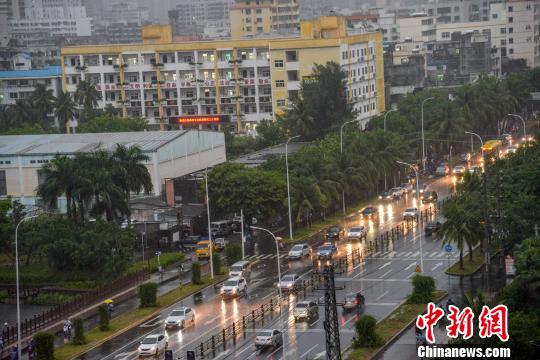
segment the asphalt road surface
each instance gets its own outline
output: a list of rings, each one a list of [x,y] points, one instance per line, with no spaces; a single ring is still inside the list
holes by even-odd
[[[257,245],[258,252],[247,256],[253,263],[253,270],[248,282],[247,296],[231,300],[222,300],[218,288],[209,288],[203,291],[203,301],[195,305],[193,296],[183,300],[166,309],[157,317],[91,350],[79,359],[126,360],[138,358],[137,350],[140,340],[150,334],[166,332],[169,338],[169,349],[173,350],[174,358],[185,356],[187,350],[195,349],[201,342],[219,333],[222,329],[276,295],[277,267],[275,248],[270,239],[261,237]],[[415,274],[415,267],[420,264],[420,238],[422,238],[423,274],[435,277],[438,288],[444,289],[455,286],[464,286],[448,279],[444,272],[448,265],[456,261],[458,255],[455,251],[449,254],[444,251],[441,240],[436,237],[425,237],[420,231],[423,227],[415,224],[403,239],[395,240],[388,249],[364,256],[361,262],[349,267],[346,272],[336,275],[337,301],[342,301],[348,292],[361,291],[367,300],[363,314],[369,314],[379,319],[390,313],[411,291],[411,279]],[[295,322],[291,314],[297,300],[310,299],[317,300],[323,296],[323,291],[313,290],[305,294],[289,295],[279,317],[278,311],[255,329],[250,329],[238,337],[235,344],[230,340],[225,350],[217,349],[216,359],[288,359],[325,358],[324,306],[319,308],[319,316],[308,322]],[[348,217],[345,226],[364,225],[369,229],[367,242],[371,241],[378,232],[389,230],[402,221],[402,213],[406,207],[417,205],[413,194],[409,194],[400,200],[391,202],[379,201],[373,204],[379,211],[379,215],[373,219],[363,219],[359,213]],[[196,316],[195,323],[183,330],[165,330],[164,319],[171,310],[181,306],[189,306],[195,309]],[[257,332],[263,329],[285,329],[284,347],[256,352],[253,342]],[[358,313],[344,313],[340,307],[338,311],[342,350],[349,345],[354,335],[353,325]],[[283,272],[300,274],[307,279],[317,263],[308,258],[297,261],[287,261],[285,253],[281,253]],[[432,180],[428,185],[429,189],[438,191],[440,199],[447,196],[452,183],[451,176]],[[359,247],[365,255],[366,242],[340,240],[338,251],[338,257]],[[317,243],[312,243],[315,252],[322,239]],[[430,205],[420,205],[422,210]]]

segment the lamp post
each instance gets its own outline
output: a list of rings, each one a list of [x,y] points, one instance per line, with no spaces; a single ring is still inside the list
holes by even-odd
[[[416,189],[417,205],[419,209],[420,207],[420,202],[419,181],[419,177],[417,169],[412,165],[412,164],[400,161],[397,161],[397,163],[408,166],[412,169],[414,170],[416,177]],[[423,272],[423,258],[422,243],[423,239],[422,235],[422,231],[420,228],[419,223],[418,225],[420,244],[420,272]],[[419,221],[419,219],[416,220]]]
[[[435,99],[433,98],[435,97],[431,97],[424,99],[421,104],[421,127],[422,147],[422,159],[423,169],[424,173],[426,171],[425,158],[425,146],[424,127],[424,105],[426,101]]]
[[[209,236],[209,248],[210,264],[211,278],[214,279],[213,258],[213,246],[211,230],[210,211],[209,195],[208,186],[208,172],[206,167],[205,169],[205,189],[206,193],[207,211],[208,230]]]
[[[21,335],[21,327],[20,304],[20,291],[19,272],[19,268],[18,245],[18,229],[21,224],[26,221],[35,218],[40,215],[32,215],[23,218],[19,221],[16,227],[15,232],[15,251],[16,273],[16,294],[17,300],[16,298],[17,318],[17,339],[18,355],[18,359],[22,359],[21,350],[22,352]]]
[[[525,142],[527,142],[526,125],[525,121],[520,115],[514,114],[508,114],[508,116],[516,117],[520,119],[522,121],[523,125],[523,130],[524,134]]]
[[[343,130],[344,126],[351,123],[360,121],[360,119],[353,119],[342,124],[340,128],[340,154],[343,154]],[[346,212],[345,200],[345,196],[344,189],[342,191],[342,204],[343,214],[347,213]]]
[[[285,146],[285,150],[286,170],[287,192],[288,205],[289,219],[289,233],[290,239],[292,242],[293,237],[292,230],[292,213],[291,209],[290,190],[289,174],[288,161],[288,143],[292,140],[300,137],[300,135],[296,135],[298,136],[291,137],[286,141]]]
[[[250,228],[262,231],[267,233],[271,235],[274,240],[276,248],[277,259],[278,281],[278,285],[281,279],[280,261],[279,246],[276,236],[269,230],[265,228],[253,226],[250,226]],[[282,345],[285,350],[285,330],[287,330],[283,327],[282,306],[282,291],[280,286],[278,286],[280,313],[280,326],[283,332],[283,343]],[[285,354],[283,354],[283,359],[285,359]]]
[[[398,110],[396,109],[390,109],[392,110],[388,110],[385,114],[383,120],[383,131],[386,132],[386,121],[388,114],[392,112],[396,112]]]
[[[472,132],[464,132],[467,134],[475,136],[480,140],[481,146],[481,150],[482,158],[484,161],[484,153],[483,146],[484,144],[482,139],[481,136],[476,133]]]

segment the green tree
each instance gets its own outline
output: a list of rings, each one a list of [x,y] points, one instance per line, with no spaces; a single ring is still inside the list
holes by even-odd
[[[232,265],[236,262],[242,259],[242,251],[240,246],[231,244],[227,244],[225,248],[225,256],[228,267]]]
[[[284,127],[283,121],[280,117],[276,121],[268,120],[262,120],[257,126],[256,130],[258,135],[256,139],[258,142],[258,147],[263,148],[282,143],[286,141],[287,137],[286,131]]]
[[[435,288],[435,280],[429,276],[425,276],[417,274],[413,278],[412,282],[413,286],[413,291],[409,299],[410,303],[420,304],[424,304],[433,301]]]
[[[115,114],[107,114],[98,116],[81,123],[78,127],[78,132],[83,133],[119,132],[145,131],[148,122],[142,118],[127,118],[119,117]]]
[[[54,335],[46,332],[37,332],[33,338],[35,345],[35,360],[54,360]]]
[[[47,89],[45,84],[37,84],[31,96],[30,100],[32,105],[36,112],[37,117],[38,116],[42,123],[47,125],[48,118],[48,114],[52,113],[55,105],[56,99],[53,94],[52,89]]]
[[[382,341],[376,330],[376,319],[369,315],[362,315],[360,319],[355,322],[355,327],[357,335],[355,342],[355,347],[375,347],[381,344]]]
[[[201,279],[201,267],[200,263],[196,262],[194,262],[192,263],[191,272],[191,280],[192,284],[197,285],[201,284],[203,283]]]
[[[74,98],[75,102],[83,107],[85,113],[88,113],[98,105],[98,101],[101,97],[100,93],[92,82],[85,80],[81,80],[77,85],[77,86]]]
[[[84,326],[83,319],[79,318],[75,318],[73,323],[74,331],[74,336],[72,342],[75,345],[81,345],[86,344],[87,341],[84,332]]]
[[[138,290],[140,305],[141,308],[149,307],[153,307],[157,306],[157,297],[158,283],[149,282],[151,283],[146,283],[139,285]]]
[[[110,316],[107,306],[108,305],[102,304],[101,304],[98,309],[99,315],[99,329],[102,331],[108,331],[110,328],[109,324]]]
[[[71,94],[67,92],[62,91],[56,100],[55,105],[55,114],[60,124],[66,129],[66,133],[70,132],[69,131],[68,126],[68,121],[73,120],[75,116],[76,110],[76,105],[72,98]]]

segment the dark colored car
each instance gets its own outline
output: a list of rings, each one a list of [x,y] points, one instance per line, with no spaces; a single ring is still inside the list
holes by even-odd
[[[326,234],[326,240],[328,240],[339,241],[341,237],[342,237],[344,233],[344,229],[340,226],[336,225],[332,225],[327,229]]]
[[[438,231],[439,231],[441,224],[440,222],[428,222],[425,227],[425,234],[426,236],[430,236],[434,233]]]
[[[438,199],[438,195],[436,191],[426,191],[422,196],[422,203],[429,203],[436,202]]]
[[[359,311],[362,310],[365,304],[365,299],[363,295],[359,292],[353,293],[355,292],[351,293],[347,293],[346,295],[342,306],[344,311],[350,311],[355,310],[355,309]]]
[[[367,206],[369,207],[364,208],[361,213],[363,217],[372,217],[377,215],[377,210],[376,208],[372,206]]]

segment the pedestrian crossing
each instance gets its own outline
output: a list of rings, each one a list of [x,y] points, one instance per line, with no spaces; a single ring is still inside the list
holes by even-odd
[[[393,259],[397,260],[402,259],[414,259],[420,257],[420,251],[378,251],[372,254],[366,254],[363,256],[367,259]],[[245,260],[251,261],[262,260],[277,259],[277,253],[273,253],[271,254],[260,254],[246,255]],[[423,251],[423,257],[429,259],[446,259],[449,253],[442,251]],[[450,253],[450,258],[455,258],[459,257],[459,253],[455,252]],[[280,253],[280,259],[285,259],[288,255],[285,253]]]
[[[246,255],[244,259],[250,261],[260,260],[275,259],[277,258],[277,254],[275,253],[271,254],[260,254]],[[280,254],[280,259],[286,258],[288,254],[284,253],[282,254]]]

